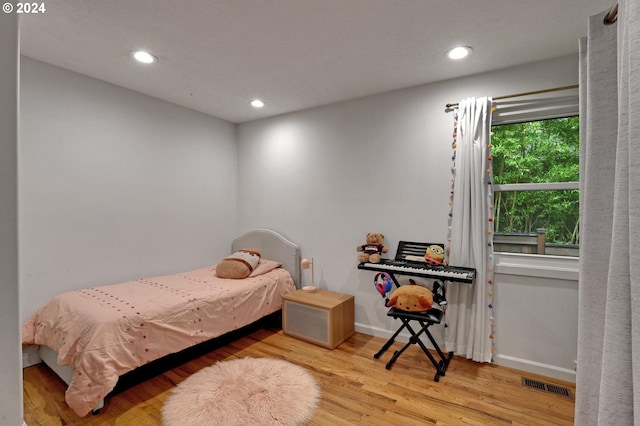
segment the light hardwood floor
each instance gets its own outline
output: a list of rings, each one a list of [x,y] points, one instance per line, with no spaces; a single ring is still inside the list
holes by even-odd
[[[269,357],[283,359],[304,367],[314,376],[321,387],[321,400],[310,425],[573,425],[574,403],[571,399],[523,387],[521,377],[525,377],[554,383],[576,392],[573,384],[494,365],[476,363],[454,356],[445,376],[437,383],[433,381],[434,368],[418,346],[414,344],[401,356],[390,370],[385,370],[385,364],[395,349],[403,345],[397,341],[379,360],[372,358],[386,340],[358,333],[334,350],[325,349],[282,334],[279,329],[262,329],[130,387],[107,399],[105,406],[98,415],[79,418],[64,403],[64,383],[42,364],[24,369],[24,417],[28,426],[68,425],[161,425],[161,406],[173,388],[188,376],[216,362],[244,357]]]

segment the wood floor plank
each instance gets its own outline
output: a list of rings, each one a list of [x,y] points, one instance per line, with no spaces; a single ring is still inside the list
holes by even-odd
[[[40,426],[79,425],[161,425],[161,407],[173,388],[192,374],[216,362],[246,357],[266,357],[283,359],[306,368],[315,378],[321,389],[321,400],[309,425],[488,425],[573,425],[574,400],[522,387],[522,376],[566,386],[575,395],[575,388],[573,384],[494,365],[477,363],[458,357],[453,358],[445,376],[438,382],[433,381],[434,367],[418,346],[411,346],[388,371],[385,366],[390,356],[402,345],[395,343],[379,360],[372,357],[384,343],[384,339],[357,333],[333,351],[284,335],[279,329],[260,329],[248,335],[124,389],[109,397],[99,415],[80,418],[64,403],[65,384],[43,364],[24,369],[24,417],[27,424]]]

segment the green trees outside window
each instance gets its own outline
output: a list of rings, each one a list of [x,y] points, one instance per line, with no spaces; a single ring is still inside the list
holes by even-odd
[[[495,233],[529,234],[541,229],[546,229],[546,243],[561,245],[574,245],[579,243],[579,192],[576,185],[579,180],[579,117],[569,117],[493,126],[492,147],[494,182],[496,189],[494,194],[495,226]],[[574,182],[574,185],[553,186],[556,182]],[[507,184],[532,184],[516,187]]]

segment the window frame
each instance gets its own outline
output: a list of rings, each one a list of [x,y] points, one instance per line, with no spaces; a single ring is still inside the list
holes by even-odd
[[[552,119],[557,119],[577,116],[580,119],[578,88],[572,88],[566,96],[555,97],[548,94],[538,95],[515,101],[494,101],[491,127]],[[579,190],[580,181],[569,181],[567,182],[525,183],[503,184],[493,184],[493,192],[514,192]],[[569,270],[574,271],[575,262],[580,256],[560,256],[544,254],[535,254],[495,251],[498,257],[504,259],[508,258],[523,259],[527,257],[547,259],[559,258],[565,259],[572,264]]]
[[[579,190],[579,181],[568,181],[566,182],[558,182],[536,183],[527,183],[505,184],[494,184],[494,192],[515,192],[543,190]]]

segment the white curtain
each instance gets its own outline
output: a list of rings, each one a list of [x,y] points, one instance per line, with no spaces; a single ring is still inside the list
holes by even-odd
[[[587,38],[580,41],[581,141],[580,163],[581,219],[578,352],[577,362],[575,425],[640,425],[640,166],[640,5],[637,0],[619,1],[617,24],[603,25],[604,13],[590,18]]]
[[[449,258],[449,265],[476,268],[476,277],[473,284],[452,283],[448,285],[447,292],[448,307],[446,313],[445,343],[448,350],[479,362],[490,362],[492,358],[492,288],[491,267],[493,259],[492,234],[492,212],[493,200],[490,146],[491,117],[492,103],[490,98],[484,97],[479,99],[471,98],[460,101],[457,115],[457,132],[455,144],[454,176],[450,227]]]

